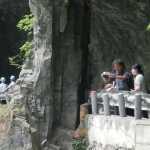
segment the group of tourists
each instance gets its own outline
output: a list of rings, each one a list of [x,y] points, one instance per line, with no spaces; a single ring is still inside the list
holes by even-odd
[[[140,65],[138,64],[133,65],[131,68],[131,73],[127,72],[125,69],[125,65],[122,60],[118,59],[113,62],[114,70],[117,72],[113,73],[108,73],[108,78],[106,78],[104,77],[104,73],[101,74],[102,79],[106,82],[113,82],[110,84],[106,84],[105,88],[106,90],[106,92],[108,92],[113,88],[115,88],[117,90],[124,90],[134,92],[145,92],[146,94],[146,87],[144,79],[144,74],[142,70]],[[118,107],[116,106],[114,106],[114,111],[115,115],[118,115],[119,113]],[[131,113],[131,110],[127,110],[130,111]]]
[[[125,66],[122,60],[118,59],[113,62],[114,68],[116,72],[114,73],[108,73],[108,78],[104,78],[102,73],[101,75],[102,77],[105,82],[112,81],[113,81],[113,84],[106,84],[105,89],[106,87],[106,91],[108,91],[112,89],[112,88],[116,88],[116,90],[124,90],[134,92],[142,91],[140,92],[146,92],[146,88],[144,78],[144,74],[142,70],[140,65],[138,64],[133,65],[131,68],[131,73],[130,73],[125,70]],[[133,85],[132,85],[131,81],[132,82],[133,80]],[[131,78],[132,76],[132,80]]]
[[[7,80],[3,77],[1,77],[0,82],[1,80],[0,88],[0,92],[4,92],[13,93],[14,88],[16,84],[15,81],[15,76],[11,75],[13,76],[10,76],[10,84],[8,85],[4,82]]]

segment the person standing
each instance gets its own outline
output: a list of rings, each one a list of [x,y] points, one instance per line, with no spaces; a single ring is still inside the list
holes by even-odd
[[[132,70],[131,71],[134,76],[135,76],[134,85],[134,89],[130,91],[135,92],[145,92],[146,94],[146,87],[144,78],[144,74],[142,70],[140,65],[138,64],[136,64],[132,66]],[[142,110],[142,116],[145,118],[149,118],[148,115],[147,111],[146,110]]]
[[[109,80],[115,81],[114,85],[115,83],[115,85],[116,90],[125,90],[130,91],[128,80],[129,80],[129,76],[130,76],[129,72],[126,72],[125,70],[125,66],[123,62],[119,59],[117,60],[116,60],[113,62],[114,68],[116,72],[117,73],[108,73],[109,79],[107,79],[107,80],[102,77],[105,82]],[[114,84],[108,84],[104,87],[107,89],[113,87],[115,86],[113,85]],[[102,73],[101,75],[103,75]]]
[[[8,90],[9,93],[13,93],[15,85],[16,85],[15,80],[15,76],[12,75],[10,78],[11,83],[8,85],[8,87],[2,92],[7,92]]]
[[[7,88],[7,84],[5,84],[5,80],[6,81],[4,77],[1,77],[0,82],[1,80],[0,88],[0,92],[2,92]]]
[[[108,84],[105,86],[106,90],[107,91],[108,91],[112,88],[116,88],[116,90],[123,90],[130,91],[129,85],[128,80],[129,82],[130,73],[125,71],[125,66],[122,60],[118,59],[113,62],[114,68],[116,72],[117,73],[108,73],[109,79],[107,79],[108,80],[114,80],[115,84],[115,86],[112,84]],[[115,115],[119,115],[119,110],[118,106],[114,106],[114,113]],[[103,80],[106,82],[106,79],[104,79]],[[102,74],[101,75],[102,77]]]
[[[138,92],[139,91],[147,93],[146,92],[146,87],[144,79],[144,74],[142,70],[140,65],[138,64],[136,64],[132,66],[132,70],[131,71],[133,75],[134,77],[135,75],[134,85],[134,89],[130,91],[134,92]]]

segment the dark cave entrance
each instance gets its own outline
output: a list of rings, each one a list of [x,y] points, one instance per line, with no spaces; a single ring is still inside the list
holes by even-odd
[[[81,75],[79,84],[77,90],[77,108],[76,123],[75,128],[78,128],[80,121],[80,105],[84,104],[84,103],[88,102],[88,96],[91,89],[92,77],[91,68],[92,66],[91,61],[90,63],[88,59],[89,55],[89,51],[88,46],[90,42],[90,26],[91,8],[88,6],[84,6],[83,9],[83,16],[82,29],[83,27],[81,41],[82,56]],[[80,15],[79,13],[78,15]]]
[[[16,78],[17,79],[19,75],[20,71],[20,69],[19,69],[15,66],[10,65],[9,61],[9,57],[15,56],[15,55],[19,54],[19,48],[23,45],[27,38],[26,33],[24,33],[18,29],[17,28],[16,26],[18,23],[23,17],[25,15],[30,13],[29,9],[28,2],[24,0],[20,2],[21,1],[14,1],[0,2],[2,3],[0,7],[0,49],[0,78],[3,77],[7,78],[6,79],[6,83],[9,84],[10,82],[9,78],[10,78],[11,75],[14,75]]]

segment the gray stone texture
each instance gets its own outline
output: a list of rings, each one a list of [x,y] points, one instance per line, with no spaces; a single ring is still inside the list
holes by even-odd
[[[121,58],[124,62],[126,66],[126,70],[130,72],[131,66],[137,63],[141,64],[146,78],[147,84],[149,84],[150,78],[149,64],[150,64],[149,60],[150,53],[149,49],[150,43],[150,33],[146,30],[148,25],[150,21],[150,12],[149,10],[150,4],[148,0],[141,1],[129,0],[125,0],[121,1],[117,0],[113,1],[109,0],[92,0],[91,22],[90,33],[89,56],[89,61],[92,65],[92,73],[93,77],[92,86],[93,89],[102,89],[103,83],[98,75],[104,71],[113,71],[113,67],[112,62],[117,58]]]
[[[21,117],[16,117],[15,119],[11,120],[8,119],[5,123],[5,132],[1,133],[0,134],[0,150],[14,150],[12,149],[21,150],[33,150],[32,147],[30,132],[30,125],[26,122],[25,118]]]

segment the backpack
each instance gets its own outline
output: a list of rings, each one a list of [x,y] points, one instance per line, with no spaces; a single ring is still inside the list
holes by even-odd
[[[130,73],[128,80],[127,78],[127,82],[129,89],[134,89],[134,82],[133,77]]]

